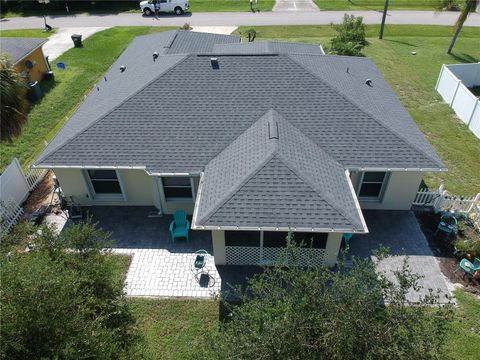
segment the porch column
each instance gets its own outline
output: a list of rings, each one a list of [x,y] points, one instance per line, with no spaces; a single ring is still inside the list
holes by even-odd
[[[327,267],[331,267],[335,266],[340,248],[343,234],[341,233],[329,233],[325,250],[324,263]]]
[[[225,240],[225,234],[223,230],[212,230],[212,241],[213,245],[214,261],[216,265],[225,265],[226,263]]]

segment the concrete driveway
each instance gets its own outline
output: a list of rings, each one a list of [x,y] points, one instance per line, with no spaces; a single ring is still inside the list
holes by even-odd
[[[292,12],[319,12],[320,10],[312,0],[277,0],[272,10],[274,12],[285,12],[283,11]]]

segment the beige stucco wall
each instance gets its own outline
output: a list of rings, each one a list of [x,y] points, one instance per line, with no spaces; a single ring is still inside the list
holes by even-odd
[[[55,169],[54,172],[61,186],[63,191],[66,196],[73,196],[75,201],[81,205],[115,205],[146,206],[155,206],[155,193],[156,189],[150,176],[146,174],[144,170],[118,170],[119,177],[126,196],[126,200],[122,199],[114,200],[107,200],[103,199],[99,200],[92,198],[87,186],[87,180],[84,176],[81,169]]]
[[[43,78],[44,74],[48,72],[49,70],[47,66],[45,58],[41,47],[40,47],[24,58],[19,61],[15,66],[16,70],[20,73],[28,73],[29,80],[35,81],[39,81]],[[25,61],[30,60],[34,65],[32,69],[27,69],[25,65]]]
[[[359,202],[362,209],[373,209],[396,210],[409,210],[411,206],[420,184],[423,176],[423,172],[398,171],[390,173],[389,179],[381,202],[363,201],[359,198]],[[351,180],[355,190],[358,191],[361,172],[351,173]]]
[[[163,193],[159,187],[158,177],[150,176],[143,170],[117,170],[126,199],[107,200],[105,199],[93,199],[88,188],[88,180],[81,169],[55,169],[55,173],[65,195],[74,197],[75,202],[81,205],[87,206],[94,205],[114,205],[145,206],[155,206],[160,209],[160,206],[163,214],[172,214],[179,209],[183,210],[188,214],[193,215],[194,201],[166,201],[163,196]],[[196,192],[198,189],[198,176],[194,180]]]

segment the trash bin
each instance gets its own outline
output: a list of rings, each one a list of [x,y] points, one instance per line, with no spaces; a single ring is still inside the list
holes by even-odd
[[[38,81],[34,81],[36,82],[29,82],[28,85],[27,99],[31,102],[34,102],[40,99],[43,95],[43,93],[40,86]]]
[[[82,41],[82,35],[76,34],[72,34],[71,37],[73,41],[75,47],[81,47],[83,46]]]

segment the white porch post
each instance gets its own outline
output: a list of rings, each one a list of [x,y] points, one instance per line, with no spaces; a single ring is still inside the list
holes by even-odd
[[[225,265],[226,263],[225,240],[225,234],[223,230],[213,230],[212,233],[213,252],[214,254],[214,261],[216,265]]]
[[[339,233],[329,233],[325,250],[324,264],[329,267],[331,267],[335,266],[340,248],[343,234]]]

